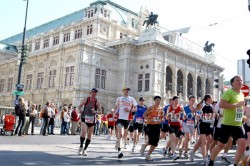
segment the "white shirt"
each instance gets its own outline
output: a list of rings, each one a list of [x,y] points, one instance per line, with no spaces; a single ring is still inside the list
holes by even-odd
[[[70,117],[67,112],[64,112],[64,121],[66,122],[70,122]]]
[[[117,107],[119,111],[119,115],[118,119],[128,120],[130,112],[126,112],[124,109],[126,108],[130,110],[131,110],[132,106],[136,107],[137,106],[137,102],[136,101],[133,97],[129,96],[128,97],[120,96],[122,97],[118,97],[116,101],[116,104],[115,104]]]
[[[217,102],[215,106],[214,105],[214,109],[215,113],[220,113],[218,114],[223,115],[223,109],[219,107],[219,103],[221,102]],[[221,125],[223,117],[219,117],[217,125],[217,128],[221,128]]]

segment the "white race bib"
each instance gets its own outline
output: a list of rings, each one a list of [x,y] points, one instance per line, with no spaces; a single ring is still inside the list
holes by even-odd
[[[158,116],[154,116],[156,117],[153,117],[153,121],[156,122],[160,122],[160,118]]]
[[[115,120],[112,118],[108,118],[109,123],[110,122],[113,122]]]
[[[136,123],[141,124],[143,124],[143,118],[141,117],[137,117],[136,119]]]
[[[85,116],[85,123],[94,123],[94,116],[86,115]]]
[[[213,114],[211,113],[206,113],[202,115],[202,122],[207,123],[213,123],[214,121]]]
[[[238,122],[242,122],[243,114],[243,109],[241,108],[236,108],[235,121]]]
[[[186,123],[187,126],[190,127],[194,127],[194,120],[187,120]]]

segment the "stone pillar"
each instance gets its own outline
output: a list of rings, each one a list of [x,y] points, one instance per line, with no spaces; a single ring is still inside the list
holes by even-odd
[[[49,38],[49,47],[52,46],[53,46],[53,38],[54,38],[52,34]]]
[[[193,84],[194,82],[193,89],[193,94],[195,97],[199,97],[197,95],[197,76],[196,74]]]
[[[32,53],[35,49],[35,41],[33,39],[31,46],[31,51]]]
[[[59,44],[62,44],[63,42],[64,35],[63,32],[60,32],[59,37]]]
[[[172,96],[177,95],[177,76],[176,69],[173,74],[173,78],[172,91]]]
[[[205,94],[206,96],[205,92],[206,94],[206,78],[203,78],[202,81],[202,86],[201,84],[202,89],[201,87],[202,93],[201,97],[203,98]]]
[[[70,31],[70,41],[73,41],[75,38],[75,29],[73,27]]]
[[[184,80],[183,85],[183,93],[182,91],[183,95],[184,101],[186,101],[188,96],[187,93],[187,85],[188,87],[187,83],[188,81],[187,77],[187,73],[186,71],[184,78],[183,82]]]
[[[41,38],[40,43],[40,49],[43,49],[44,47],[44,38]]]

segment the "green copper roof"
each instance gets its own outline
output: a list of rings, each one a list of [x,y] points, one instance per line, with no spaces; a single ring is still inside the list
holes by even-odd
[[[53,29],[60,28],[58,27],[69,25],[73,22],[77,22],[82,20],[84,16],[84,9],[83,9],[81,10],[80,10],[70,14],[57,19],[41,25],[31,29],[26,32],[26,38],[27,38],[31,37],[40,33],[47,32]],[[19,33],[19,34],[13,36],[5,39],[1,41],[0,42],[3,43],[7,44],[11,44],[18,41],[21,41],[23,36],[23,33]]]

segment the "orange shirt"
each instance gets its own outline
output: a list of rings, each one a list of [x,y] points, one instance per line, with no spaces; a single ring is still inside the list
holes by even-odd
[[[162,109],[159,105],[158,109],[155,105],[151,107],[153,108],[152,109],[151,112],[146,116],[148,116],[148,120],[147,124],[159,124],[161,123],[163,118],[164,118],[164,114],[163,107]]]

